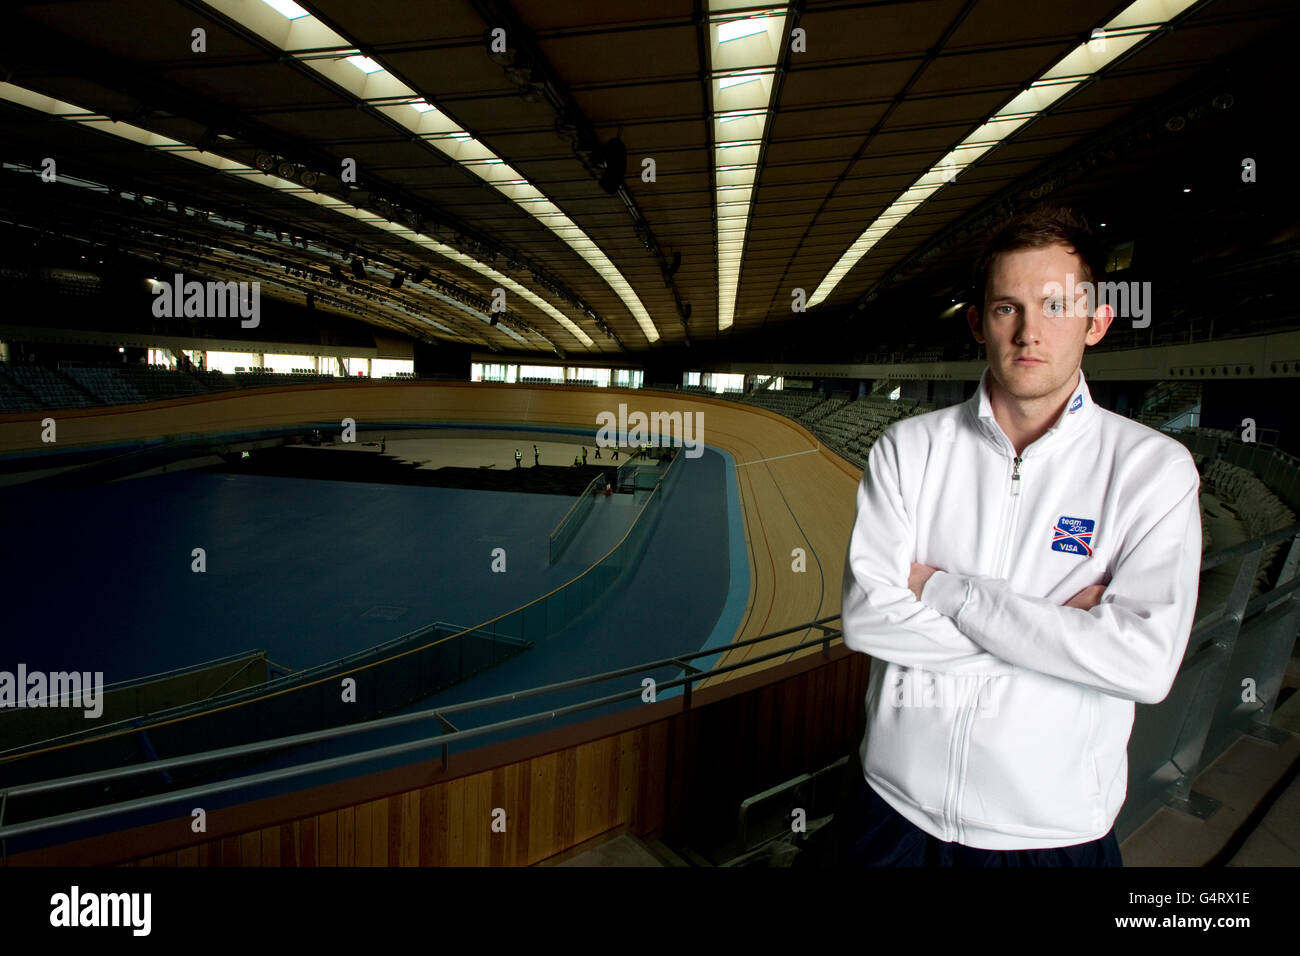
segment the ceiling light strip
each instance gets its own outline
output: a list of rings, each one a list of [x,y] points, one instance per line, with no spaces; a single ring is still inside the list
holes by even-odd
[[[356,46],[307,12],[290,21],[266,0],[259,4],[245,0],[204,0],[210,6],[260,36],[477,175],[529,213],[535,212],[525,201],[543,197],[541,192],[436,106],[400,81],[373,58],[362,56]],[[636,292],[603,252],[580,230],[558,235],[608,283],[633,316],[651,345],[661,336]],[[591,337],[569,319],[559,323],[587,347],[595,345]],[[323,48],[339,51],[334,58],[319,56]]]
[[[924,174],[873,222],[837,261],[808,300],[808,307],[819,305],[867,252],[925,199],[1037,116],[1145,39],[1165,28],[1166,24],[1200,0],[1136,0],[1087,40],[1077,46],[1009,101]]]
[[[772,109],[777,67],[783,54],[787,31],[787,4],[770,4],[767,9],[747,10],[743,16],[728,13],[735,0],[710,0],[709,45],[717,230],[718,330],[725,331],[734,324],[735,305],[750,213],[758,172],[757,164]]]
[[[242,164],[230,159],[110,118],[36,92],[0,81],[0,98],[95,129],[121,139],[140,144],[233,175],[245,177],[266,187],[273,188],[405,238],[456,262],[511,290],[581,338],[585,333],[549,303],[502,273],[438,241],[332,196],[315,192],[296,183]],[[528,343],[499,322],[497,327],[522,343]]]

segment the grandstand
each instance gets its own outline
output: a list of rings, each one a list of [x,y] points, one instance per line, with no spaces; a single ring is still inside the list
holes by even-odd
[[[784,3],[557,4],[526,0],[428,5],[199,0],[170,7],[31,2],[10,11],[0,114],[0,500],[10,525],[0,573],[12,587],[0,672],[104,673],[103,713],[0,705],[0,873],[45,867],[601,865],[830,867],[849,841],[872,661],[843,640],[845,555],[868,457],[887,428],[969,399],[998,351],[990,304],[1000,295],[1019,347],[1064,341],[1075,314],[1039,319],[1022,290],[978,289],[970,271],[991,228],[1046,199],[1086,217],[1120,313],[1079,361],[1096,404],[1183,444],[1199,469],[1202,563],[1189,647],[1166,699],[1137,706],[1116,837],[1130,866],[1300,865],[1293,815],[1300,744],[1300,437],[1293,394],[1300,375],[1300,318],[1287,291],[1300,256],[1300,211],[1283,114],[1296,12],[1283,5],[1137,4],[1034,12],[1003,0],[966,4]],[[988,795],[954,790],[944,812],[955,820]],[[1005,536],[1009,562],[1034,558],[1014,523]],[[176,46],[180,22],[206,35],[204,54]],[[248,925],[299,912],[268,897]],[[991,520],[972,504],[969,537]],[[1097,482],[1158,480],[1117,472]],[[954,501],[973,493],[953,475]]]

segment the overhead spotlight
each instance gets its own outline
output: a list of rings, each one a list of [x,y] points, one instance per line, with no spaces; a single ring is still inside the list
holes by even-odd
[[[289,161],[284,161],[279,164],[277,171],[280,177],[286,179],[293,179],[299,168]]]
[[[681,266],[682,256],[680,251],[676,251],[673,256],[671,263],[664,271],[665,286],[671,285],[673,278]]]
[[[521,98],[524,102],[532,104],[542,102],[544,98],[544,93],[541,87],[531,84],[519,87],[519,93]]]
[[[1221,110],[1226,110],[1232,107],[1234,103],[1234,97],[1228,93],[1223,93],[1214,98],[1211,105],[1216,109]]]
[[[1180,115],[1176,115],[1168,118],[1164,125],[1165,129],[1171,132],[1180,132],[1186,125],[1186,121],[1184,117]]]
[[[319,180],[319,176],[314,170],[303,170],[299,178],[301,183],[308,188],[314,188],[317,184]]]
[[[366,280],[367,274],[361,262],[360,258],[352,258],[350,265],[351,271],[358,280]]]
[[[603,169],[599,179],[599,184],[608,194],[615,195],[623,183],[626,174],[627,160],[627,152],[626,147],[621,140],[616,137],[605,142],[592,152],[592,160]]]
[[[268,173],[275,169],[276,163],[275,157],[268,153],[258,152],[255,158],[255,165],[257,169],[265,173]]]
[[[412,276],[411,281],[416,284],[421,283],[427,279],[430,274],[426,266],[420,266]]]
[[[530,85],[533,78],[532,68],[526,64],[518,64],[504,70],[506,77],[513,83],[520,86]]]
[[[572,144],[577,140],[579,133],[578,127],[572,120],[567,113],[561,112],[556,118],[554,124],[554,128],[558,137],[564,141]]]
[[[400,273],[395,273],[390,281],[390,288],[395,289],[399,289],[402,285],[405,277]]]
[[[510,67],[514,65],[518,53],[517,49],[507,43],[504,49],[498,50],[494,48],[499,42],[495,36],[492,27],[484,30],[484,40],[489,59],[494,63],[503,67]]]

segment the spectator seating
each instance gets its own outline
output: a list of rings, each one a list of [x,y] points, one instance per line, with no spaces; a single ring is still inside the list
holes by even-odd
[[[1294,513],[1250,470],[1230,463],[1222,459],[1213,459],[1202,471],[1203,484],[1235,511],[1248,537],[1253,537],[1288,526],[1296,521]],[[1284,542],[1279,542],[1265,548],[1260,558],[1260,562],[1251,596],[1255,596],[1268,587],[1268,575],[1272,564]]]
[[[33,395],[28,392],[12,380],[8,373],[8,364],[0,364],[0,413],[31,411],[41,407]]]
[[[66,370],[68,376],[101,403],[110,405],[138,403],[146,400],[120,373],[120,368],[104,367],[100,368],[80,367],[73,367]]]
[[[742,402],[771,410],[790,418],[802,421],[802,416],[825,401],[825,395],[819,391],[779,390],[769,391],[758,391],[740,398]]]
[[[181,370],[171,371],[153,366],[134,366],[129,365],[120,367],[119,372],[125,382],[131,386],[148,401],[156,401],[205,394],[209,391],[191,374]]]
[[[865,467],[866,459],[877,438],[890,425],[901,419],[933,410],[931,405],[923,405],[912,399],[891,400],[877,396],[867,396],[847,404],[838,412],[819,423],[818,427],[827,433],[826,441],[834,447],[841,447],[849,452],[850,459],[861,463],[861,467]]]
[[[38,365],[22,364],[9,364],[6,372],[14,383],[36,398],[40,409],[74,408],[100,404],[95,398],[80,388],[70,379],[53,370]]]

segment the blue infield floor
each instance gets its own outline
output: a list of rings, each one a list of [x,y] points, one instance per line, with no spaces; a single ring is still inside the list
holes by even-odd
[[[31,601],[14,601],[5,659],[45,670],[104,670],[106,684],[258,647],[279,663],[297,670],[369,647],[431,621],[475,624],[517,607],[570,578],[606,552],[626,531],[639,504],[631,495],[601,496],[558,566],[547,568],[547,535],[573,502],[559,496],[185,472],[52,495],[11,495],[11,539],[25,544],[5,551],[0,566],[13,594],[31,594]],[[409,709],[497,695],[701,649],[719,627],[735,632],[735,607],[743,608],[749,587],[736,489],[726,456],[709,449],[700,459],[679,459],[680,473],[660,512],[640,563],[614,589],[552,637],[498,666]],[[288,752],[242,772],[264,770],[430,736],[423,722]],[[208,798],[208,808],[230,805],[429,757],[418,754]],[[604,685],[491,708],[457,723],[470,728],[626,688]],[[59,841],[170,817],[165,807],[61,832]],[[492,548],[507,550],[508,574],[491,573]],[[206,548],[207,572],[190,571],[194,547]],[[46,841],[11,840],[11,853]],[[653,676],[665,682],[681,672],[671,666]],[[513,735],[537,732],[548,724],[514,731]]]

